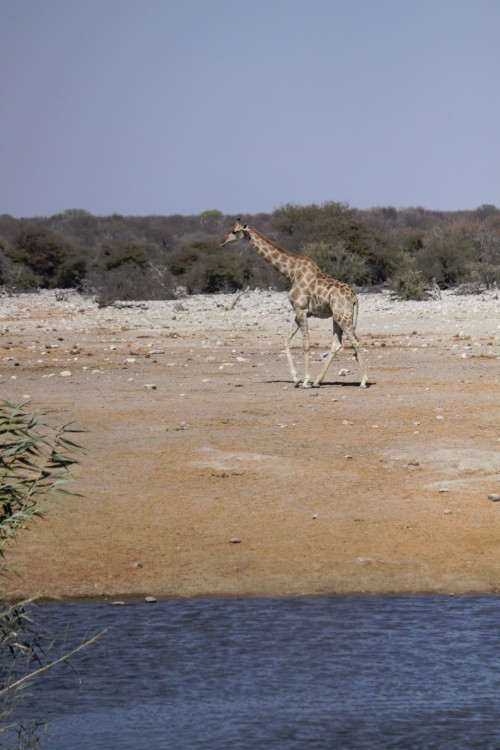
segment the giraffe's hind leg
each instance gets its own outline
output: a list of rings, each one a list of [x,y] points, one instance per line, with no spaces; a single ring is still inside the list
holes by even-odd
[[[346,330],[345,333],[348,337],[354,349],[356,358],[362,374],[362,379],[360,385],[361,388],[366,388],[368,379],[366,361],[361,342],[353,330]]]
[[[320,372],[313,384],[313,387],[317,387],[320,385],[324,378],[331,362],[336,353],[340,351],[342,347],[342,336],[343,332],[341,327],[334,320],[333,327],[333,338],[331,348],[327,355]]]

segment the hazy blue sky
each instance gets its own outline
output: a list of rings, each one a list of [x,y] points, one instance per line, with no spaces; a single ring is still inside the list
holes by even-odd
[[[500,204],[500,0],[0,0],[0,212],[17,216],[51,215],[75,207],[97,214],[194,214],[214,208],[226,213],[270,212],[284,203],[303,204],[342,200],[359,209],[375,206],[420,206],[439,210],[472,209],[484,203]]]

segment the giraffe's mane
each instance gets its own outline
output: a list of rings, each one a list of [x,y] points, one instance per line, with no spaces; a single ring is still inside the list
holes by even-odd
[[[296,258],[304,257],[283,248],[276,243],[271,240],[258,230],[253,227],[250,227],[253,233],[257,235],[267,243],[277,250],[282,254],[290,256]]]

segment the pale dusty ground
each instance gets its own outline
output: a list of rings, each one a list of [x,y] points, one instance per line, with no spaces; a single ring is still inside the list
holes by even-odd
[[[111,596],[285,595],[345,592],[500,592],[500,503],[487,499],[490,493],[500,493],[500,303],[495,293],[469,297],[446,294],[443,300],[418,303],[392,302],[387,295],[360,295],[359,331],[367,351],[371,388],[359,390],[359,373],[350,348],[335,359],[320,390],[294,389],[282,349],[282,335],[293,317],[285,294],[252,292],[229,311],[231,296],[196,297],[176,302],[155,302],[124,309],[99,308],[90,300],[75,296],[57,302],[53,293],[0,298],[0,396],[14,403],[30,397],[34,409],[53,409],[56,423],[74,419],[90,431],[81,438],[87,450],[72,487],[85,496],[54,499],[46,519],[23,533],[8,557],[20,575],[7,581],[9,596],[76,597]],[[330,322],[311,321],[314,360],[329,347]],[[295,357],[301,359],[299,336],[295,337]]]

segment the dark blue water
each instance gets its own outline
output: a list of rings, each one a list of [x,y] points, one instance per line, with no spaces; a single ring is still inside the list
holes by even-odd
[[[67,632],[74,643],[86,633],[108,628],[108,635],[73,658],[71,667],[63,665],[45,674],[31,688],[33,695],[24,706],[28,715],[50,720],[49,735],[42,746],[54,750],[309,750],[466,749],[500,749],[500,597],[420,597],[348,597],[253,600],[173,600],[150,605],[135,601],[118,608],[105,603],[49,604],[38,607],[37,618],[53,633]]]

